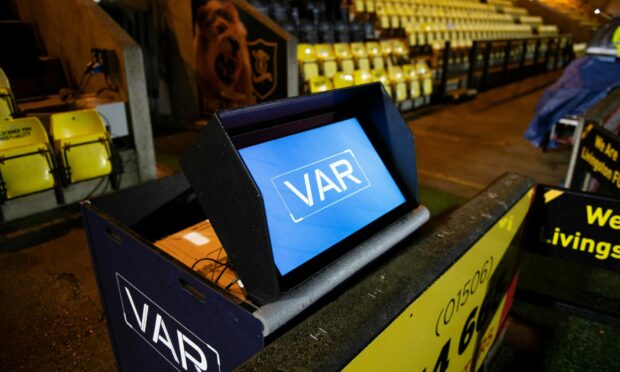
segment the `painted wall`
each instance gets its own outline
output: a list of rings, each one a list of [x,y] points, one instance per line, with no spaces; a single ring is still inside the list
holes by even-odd
[[[68,74],[69,81],[73,83],[79,82],[83,72],[90,59],[90,48],[100,48],[115,49],[120,62],[119,70],[124,71],[124,63],[121,58],[124,45],[131,45],[133,41],[103,10],[92,1],[84,0],[63,1],[63,6],[58,6],[58,2],[53,0],[21,0],[16,2],[21,19],[26,22],[33,23],[40,39],[40,43],[50,56],[61,58]],[[102,76],[94,76],[86,87],[86,91],[93,92],[105,86]],[[116,81],[121,89],[121,98],[127,101],[127,80],[122,72]]]
[[[170,93],[170,103],[174,115],[179,119],[190,123],[196,120],[199,116],[198,96],[195,75],[195,59],[192,41],[193,36],[192,29],[192,13],[190,0],[153,0],[153,11],[157,13],[160,24],[158,25],[163,43],[162,55],[164,59],[163,79],[167,82]]]

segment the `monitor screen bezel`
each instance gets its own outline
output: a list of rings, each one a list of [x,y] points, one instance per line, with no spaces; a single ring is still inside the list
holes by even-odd
[[[307,115],[299,118],[294,117],[266,123],[257,123],[250,128],[239,132],[231,131],[230,136],[232,142],[238,150],[310,130],[341,122],[348,119],[355,118],[359,123],[361,128],[382,161],[406,201],[399,205],[367,225],[298,266],[283,276],[274,261],[274,266],[278,275],[278,280],[282,293],[290,290],[351,250],[416,207],[415,198],[406,186],[387,155],[386,149],[374,137],[367,129],[369,127],[361,117],[357,117],[354,113],[333,111]],[[253,174],[239,154],[250,175]]]

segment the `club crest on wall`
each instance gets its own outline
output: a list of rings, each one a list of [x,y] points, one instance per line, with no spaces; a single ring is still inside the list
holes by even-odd
[[[252,74],[252,81],[255,95],[260,99],[264,100],[270,96],[274,91],[277,85],[278,76],[277,69],[277,42],[269,42],[261,38],[247,43],[250,54]]]

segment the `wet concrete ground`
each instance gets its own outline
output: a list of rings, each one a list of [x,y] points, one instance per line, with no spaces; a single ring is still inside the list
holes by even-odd
[[[114,362],[103,313],[84,232],[79,214],[75,214],[58,226],[61,235],[13,252],[0,252],[0,350],[0,370],[10,371],[59,370],[84,370],[107,371],[114,369]]]

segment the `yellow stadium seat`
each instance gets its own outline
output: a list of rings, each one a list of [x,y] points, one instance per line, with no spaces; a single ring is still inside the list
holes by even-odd
[[[297,47],[297,57],[300,65],[300,69],[303,81],[307,81],[310,79],[319,75],[319,66],[317,60],[316,52],[314,46],[309,44],[300,43]]]
[[[392,40],[388,39],[389,40],[381,40],[380,43],[380,52],[384,57],[389,58],[392,54],[393,44]]]
[[[419,60],[416,64],[417,72],[420,77],[422,81],[422,91],[425,96],[430,96],[433,90],[432,73],[425,61]]]
[[[50,117],[51,132],[54,142],[54,147],[59,158],[64,182],[72,183],[112,174],[112,186],[116,189],[115,180],[116,172],[120,171],[114,167],[115,160],[114,151],[110,137],[101,117],[96,110],[80,110],[54,114]]]
[[[28,117],[12,120],[0,121],[0,205],[3,201],[49,189],[56,188],[56,196],[59,203],[63,202],[60,186],[55,176],[56,168],[54,158],[45,129],[37,117]]]
[[[394,95],[394,100],[398,103],[402,102],[408,99],[408,95],[407,88],[406,79],[401,67],[397,66],[388,66],[388,75]]]
[[[327,91],[333,89],[333,86],[331,81],[328,77],[324,76],[316,76],[318,77],[314,77],[309,80],[309,87],[310,93],[315,93]]]
[[[0,67],[0,120],[10,119],[18,110],[15,98],[12,92],[9,80],[2,69]]]
[[[354,83],[355,85],[359,85],[368,83],[372,82],[372,77],[369,71],[367,70],[356,70],[354,73]]]
[[[409,94],[412,99],[415,99],[421,96],[421,87],[419,78],[417,73],[417,69],[411,64],[407,64],[402,66],[403,73],[405,77],[409,83]]]
[[[0,89],[0,121],[2,120],[6,120],[11,118],[13,113],[10,101],[10,97],[6,94],[2,92],[2,89]]]
[[[370,70],[370,61],[367,54],[366,50],[366,46],[361,42],[352,42],[351,45],[351,50],[352,54],[356,60],[357,64],[357,69],[362,70]]]
[[[392,40],[392,53],[394,56],[401,57],[408,57],[409,55],[409,51],[404,41],[400,39],[396,39]]]
[[[366,51],[371,60],[373,69],[380,70],[384,70],[385,66],[383,55],[381,53],[380,44],[377,42],[366,42]]]
[[[390,96],[392,96],[392,92],[387,73],[383,70],[379,69],[374,69],[376,70],[371,70],[371,78],[373,82],[381,82],[386,90]]]
[[[336,59],[332,45],[328,44],[316,44],[315,47],[317,58],[322,65],[323,75],[330,78],[338,71],[338,67]]]
[[[4,72],[2,68],[0,68],[0,89],[6,89],[10,90],[11,88],[8,78]]]
[[[349,87],[354,85],[354,78],[353,74],[344,72],[338,72],[333,78],[333,85],[335,89],[344,88]]]
[[[335,43],[334,46],[334,52],[336,57],[340,64],[340,68],[342,72],[348,73],[352,74],[355,69],[355,64],[353,60],[353,56],[349,47],[349,44],[345,43]]]

